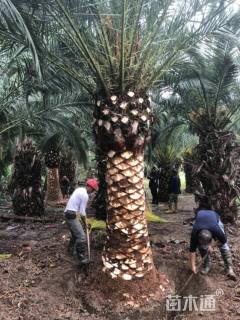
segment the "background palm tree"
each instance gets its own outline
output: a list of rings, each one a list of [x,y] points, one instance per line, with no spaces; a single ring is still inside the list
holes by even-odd
[[[42,161],[42,157],[40,153],[33,144],[31,140],[27,139],[17,145],[17,148],[14,160],[14,170],[12,178],[11,186],[13,193],[12,197],[13,203],[13,210],[15,214],[20,215],[28,215],[32,216],[37,215],[44,215],[44,208],[43,195],[41,185],[41,177]]]
[[[180,97],[180,101],[185,111],[185,115],[191,126],[191,128],[199,137],[199,144],[193,151],[193,160],[195,176],[201,183],[202,189],[199,193],[204,193],[210,200],[214,209],[221,214],[224,221],[232,221],[236,218],[237,210],[235,199],[239,196],[239,188],[237,183],[240,168],[238,161],[240,149],[235,136],[229,129],[232,119],[233,121],[239,108],[239,85],[238,80],[239,69],[237,65],[234,61],[234,49],[230,43],[223,40],[221,42],[215,41],[211,49],[207,52],[206,56],[199,54],[197,60],[201,63],[196,64],[189,76],[190,80],[184,80],[178,87],[178,93]],[[197,196],[201,198],[203,194]]]

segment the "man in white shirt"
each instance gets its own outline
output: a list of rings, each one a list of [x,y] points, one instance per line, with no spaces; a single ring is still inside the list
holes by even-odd
[[[77,217],[77,213],[83,217],[86,223],[86,209],[89,197],[88,194],[98,190],[98,183],[96,179],[88,179],[86,183],[86,188],[83,186],[78,187],[72,194],[68,202],[64,212],[66,221],[69,227],[71,233],[71,237],[68,249],[70,253],[74,253],[74,248],[76,248],[76,252],[81,264],[85,264],[89,262],[87,255],[87,245],[86,236],[84,231],[82,225]]]

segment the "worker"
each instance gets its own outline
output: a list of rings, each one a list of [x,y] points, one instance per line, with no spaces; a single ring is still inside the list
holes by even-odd
[[[86,188],[84,185],[78,184],[79,185],[72,194],[68,202],[64,212],[66,221],[70,230],[71,234],[71,238],[69,243],[68,250],[70,254],[74,254],[74,250],[76,250],[76,253],[80,261],[80,265],[83,265],[89,263],[89,260],[87,254],[87,242],[86,235],[84,231],[83,227],[79,220],[79,213],[87,228],[86,219],[86,209],[89,197],[87,196],[98,189],[98,181],[95,179],[88,179],[86,182]]]
[[[172,169],[172,173],[168,182],[168,187],[169,199],[168,203],[169,207],[168,213],[169,212],[177,213],[178,207],[178,196],[181,192],[181,184],[180,179],[178,173],[178,171],[174,169],[173,171]],[[174,207],[173,209],[173,205],[174,203]]]
[[[215,240],[218,246],[225,265],[225,270],[228,277],[235,280],[236,276],[233,270],[233,266],[231,252],[228,244],[226,235],[224,231],[224,228],[219,215],[215,211],[211,210],[211,206],[207,198],[205,196],[200,202],[199,207],[196,213],[195,222],[192,229],[190,245],[190,262],[193,273],[197,273],[196,266],[196,250],[198,249],[203,260],[203,268],[201,271],[202,274],[208,274],[211,268],[211,259],[210,255],[212,248],[212,241]]]
[[[158,205],[158,172],[156,168],[157,167],[153,167],[148,177],[149,181],[149,187],[151,191],[152,197],[152,204],[154,204]]]
[[[63,199],[68,198],[69,194],[69,191],[70,181],[67,176],[63,176],[63,178],[61,180],[61,189],[63,197]]]

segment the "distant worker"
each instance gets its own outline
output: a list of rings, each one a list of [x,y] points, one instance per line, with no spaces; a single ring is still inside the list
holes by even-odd
[[[153,167],[148,177],[149,181],[149,186],[152,196],[152,204],[158,204],[158,172],[156,168],[157,167]]]
[[[227,242],[227,238],[225,234],[223,225],[219,216],[215,211],[211,210],[211,206],[207,198],[205,198],[200,201],[200,204],[196,214],[195,222],[192,229],[190,245],[190,260],[191,268],[194,273],[197,273],[196,266],[196,250],[198,249],[203,260],[203,268],[201,272],[203,274],[208,274],[211,268],[211,260],[210,256],[212,240],[216,241],[222,256],[224,263],[227,276],[235,280],[236,276],[233,270],[233,266],[231,252],[229,246]]]
[[[177,213],[178,207],[178,196],[181,192],[181,184],[179,176],[177,170],[173,170],[170,178],[168,184],[169,202],[169,211],[175,213]],[[174,208],[173,210],[173,206],[174,204]]]
[[[61,178],[61,184],[60,182],[62,194],[63,195],[63,199],[68,198],[69,194],[69,191],[70,181],[67,176],[63,176],[62,180]]]
[[[80,265],[83,265],[89,263],[89,260],[87,254],[87,244],[86,235],[84,231],[83,227],[79,220],[80,217],[83,218],[85,226],[87,226],[86,219],[86,209],[89,197],[88,194],[90,194],[98,189],[98,181],[95,179],[88,179],[86,183],[86,187],[84,186],[78,186],[72,194],[68,202],[64,212],[66,221],[70,230],[71,234],[71,238],[69,243],[68,250],[70,254],[74,254],[74,250],[76,250],[76,253],[80,261]]]
[[[77,182],[74,181],[70,183],[69,190],[69,196],[71,196],[71,195],[74,191],[78,185]]]

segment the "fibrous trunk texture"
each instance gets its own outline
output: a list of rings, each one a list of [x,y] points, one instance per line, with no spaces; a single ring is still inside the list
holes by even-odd
[[[171,167],[169,166],[162,166],[159,175],[159,185],[158,194],[158,198],[160,202],[168,202],[169,198],[168,189],[168,185],[170,177],[172,173]]]
[[[48,169],[47,174],[47,188],[45,200],[46,205],[50,205],[51,206],[58,202],[62,202],[62,195],[59,180],[59,170],[60,158],[59,151],[55,150],[49,150],[45,155],[45,163]]]
[[[44,214],[44,207],[43,196],[41,186],[41,174],[42,164],[41,157],[40,153],[36,149],[31,140],[26,140],[17,146],[16,155],[14,161],[14,171],[11,184],[13,192],[13,209],[15,214],[18,215],[39,216]]]
[[[51,205],[55,203],[63,201],[62,200],[62,195],[60,187],[59,178],[59,169],[57,168],[48,168],[47,179],[47,190],[46,197],[45,202],[46,200],[46,205]]]
[[[61,190],[65,189],[64,188],[64,186],[62,184],[62,178],[65,176],[69,179],[70,185],[71,188],[74,185],[75,181],[76,169],[76,165],[75,161],[71,158],[68,158],[64,156],[62,156],[60,160],[59,171],[59,175]]]
[[[96,218],[102,220],[106,220],[107,210],[107,205],[106,201],[107,195],[107,188],[106,177],[107,162],[104,156],[101,151],[97,147],[96,153],[97,169],[98,175],[97,173],[99,184],[99,189],[96,196],[94,203],[94,206],[96,210]]]
[[[150,134],[149,130],[152,119],[152,115],[149,100],[146,95],[141,96],[133,92],[129,92],[125,95],[121,96],[112,96],[108,99],[101,99],[97,101],[94,113],[94,130],[97,147],[102,151],[102,157],[106,159],[107,163],[106,175],[107,189],[107,240],[103,255],[104,271],[114,278],[129,280],[142,278],[149,270],[153,270],[152,256],[145,215],[145,204],[143,178],[144,159],[143,155],[145,142],[149,139]]]
[[[194,176],[192,160],[191,156],[189,156],[184,158],[184,168],[186,184],[186,189],[184,190],[188,193],[193,193],[197,188],[197,183],[198,183],[195,177]]]
[[[239,183],[240,169],[240,146],[236,141],[234,133],[219,131],[216,130],[203,137],[201,137],[199,145],[194,149],[193,154],[194,172],[196,177],[200,181],[205,194],[208,198],[214,210],[220,214],[224,222],[233,222],[237,216],[237,211],[236,200],[240,193]]]

